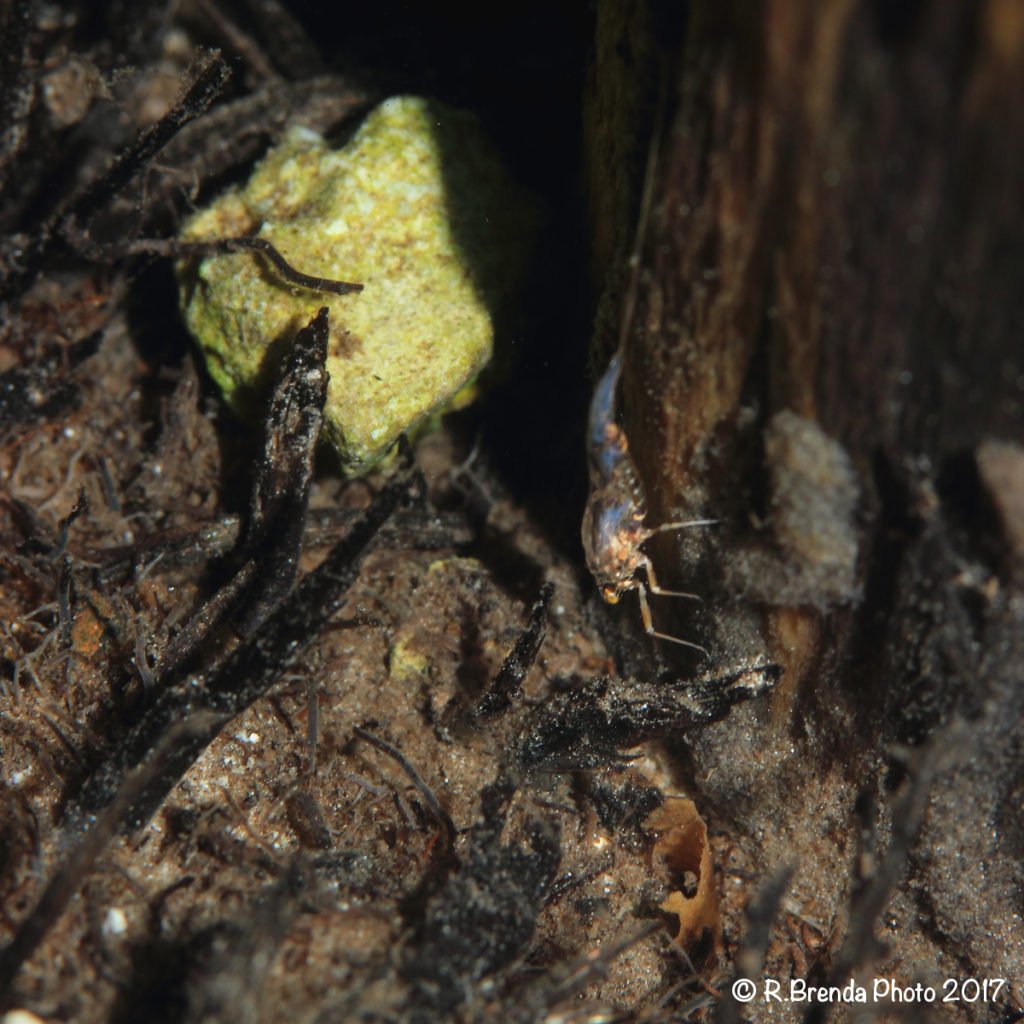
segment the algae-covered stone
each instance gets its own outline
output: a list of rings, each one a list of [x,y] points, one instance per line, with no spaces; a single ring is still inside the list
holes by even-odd
[[[187,222],[182,237],[189,241],[254,235],[269,240],[292,266],[307,274],[364,284],[362,293],[342,296],[308,291],[285,283],[260,256],[250,252],[212,256],[178,269],[186,322],[205,354],[209,371],[233,407],[244,411],[255,393],[261,392],[270,371],[272,346],[306,324],[322,304],[330,307],[329,385],[325,416],[326,432],[349,471],[364,470],[385,454],[397,437],[461,398],[492,354],[495,317],[522,276],[535,217],[529,201],[510,181],[470,116],[420,98],[400,97],[381,103],[343,147],[333,151],[318,134],[295,128],[264,158],[245,187],[228,192]]]

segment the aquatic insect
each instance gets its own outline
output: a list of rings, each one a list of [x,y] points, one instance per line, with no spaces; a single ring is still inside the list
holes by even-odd
[[[653,528],[646,525],[646,502],[624,429],[615,421],[616,393],[621,374],[626,341],[629,334],[638,287],[641,247],[650,210],[660,131],[656,129],[651,140],[625,297],[617,349],[593,393],[589,411],[587,443],[590,481],[590,492],[582,523],[582,541],[588,566],[606,602],[616,604],[624,593],[636,589],[644,628],[648,635],[699,650],[707,656],[707,652],[701,645],[655,630],[647,594],[698,599],[696,595],[663,589],[658,583],[651,560],[643,550],[643,545],[658,533],[715,523],[715,519],[667,523]]]
[[[643,545],[655,535],[673,530],[713,524],[715,520],[703,519],[662,524],[656,527],[646,526],[646,506],[641,485],[624,430],[615,420],[615,395],[622,368],[622,348],[621,344],[596,387],[590,406],[587,436],[590,480],[590,493],[582,521],[582,540],[588,566],[606,602],[614,604],[629,590],[637,591],[643,625],[648,635],[706,652],[701,645],[655,630],[647,594],[698,599],[697,595],[665,589],[659,585],[650,557],[643,551]]]

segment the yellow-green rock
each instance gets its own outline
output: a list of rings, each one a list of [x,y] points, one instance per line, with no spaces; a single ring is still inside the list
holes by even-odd
[[[295,128],[266,157],[243,188],[227,192],[185,224],[183,240],[206,240],[253,235],[269,240],[292,266],[307,274],[364,284],[362,293],[340,296],[301,289],[282,281],[262,257],[250,252],[213,256],[178,268],[182,305],[188,326],[202,348],[211,374],[232,406],[244,412],[264,389],[273,365],[274,342],[288,340],[324,305],[330,306],[329,384],[324,427],[348,471],[361,472],[382,457],[398,437],[460,399],[493,353],[495,319],[523,276],[536,217],[529,201],[510,181],[471,117],[418,97],[398,97],[378,105],[344,147],[333,151],[317,133]]]

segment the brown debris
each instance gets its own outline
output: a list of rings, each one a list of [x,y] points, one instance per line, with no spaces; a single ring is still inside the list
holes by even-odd
[[[646,818],[644,827],[659,834],[652,851],[652,861],[665,872],[670,885],[676,886],[660,905],[661,910],[677,915],[679,925],[674,939],[687,949],[703,941],[706,948],[717,949],[721,942],[721,921],[718,911],[716,882],[706,824],[691,799],[670,798]]]

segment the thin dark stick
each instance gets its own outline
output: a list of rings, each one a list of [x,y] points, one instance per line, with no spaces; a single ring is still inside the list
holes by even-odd
[[[415,769],[398,748],[365,729],[356,726],[353,731],[356,736],[380,750],[398,763],[427,804],[431,811],[444,827],[450,843],[455,839],[456,831],[453,821]]]
[[[62,648],[66,649],[71,646],[73,622],[71,608],[72,564],[70,557],[65,555],[61,560],[58,575],[57,589],[58,617],[58,626]]]
[[[319,732],[319,702],[316,681],[311,678],[307,678],[307,736],[308,758],[308,770],[311,775],[315,773],[316,760]]]
[[[102,453],[97,459],[101,488],[105,502],[110,510],[116,513],[121,512],[121,505],[107,459]]]
[[[769,877],[748,905],[746,912],[747,926],[742,945],[734,960],[734,978],[751,980],[761,975],[771,938],[771,928],[795,870],[792,866],[784,866]],[[715,1018],[715,1024],[739,1024],[744,1018],[739,1004],[733,993],[733,983],[722,989],[722,996]]]
[[[212,22],[215,29],[248,65],[254,74],[263,80],[280,80],[281,76],[277,72],[264,52],[254,38],[247,33],[224,13],[217,4],[209,0],[198,0],[198,5],[203,14]]]
[[[88,508],[88,500],[84,487],[81,487],[75,504],[69,514],[59,522],[55,548],[52,554],[53,559],[61,558],[66,554],[70,533],[70,527]]]
[[[554,585],[548,581],[542,587],[540,595],[531,612],[530,622],[503,663],[502,667],[488,691],[479,701],[473,713],[477,719],[486,719],[499,715],[508,709],[514,701],[522,695],[522,683],[535,661],[546,634],[546,623],[549,604],[554,591]]]
[[[224,88],[231,74],[229,66],[216,49],[203,55],[194,66],[194,77],[183,95],[163,117],[140,134],[137,140],[115,158],[111,166],[76,197],[65,217],[68,225],[84,225],[118,193],[122,190],[141,168],[173,138],[178,131],[205,111]]]

